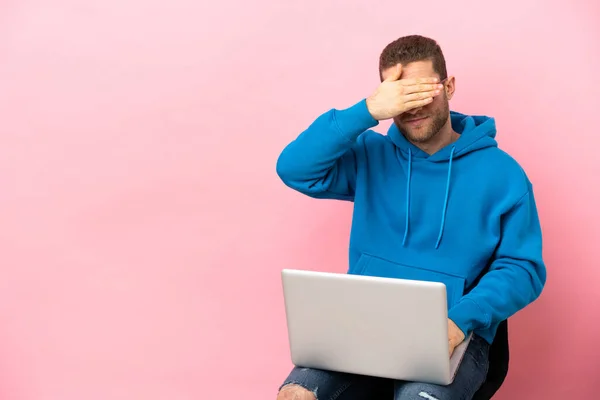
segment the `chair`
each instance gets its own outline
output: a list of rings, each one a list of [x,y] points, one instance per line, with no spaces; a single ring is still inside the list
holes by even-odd
[[[490,347],[489,358],[489,368],[486,380],[474,396],[472,400],[487,400],[492,399],[493,395],[497,392],[503,383],[507,375],[509,366],[509,354],[508,331],[507,321],[505,319],[499,326],[495,337]]]

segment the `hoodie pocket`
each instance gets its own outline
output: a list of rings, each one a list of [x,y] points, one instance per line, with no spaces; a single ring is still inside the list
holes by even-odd
[[[452,307],[460,300],[464,293],[465,279],[457,276],[447,274],[443,272],[414,267],[394,262],[371,255],[363,253],[360,258],[356,266],[355,274],[360,275],[379,277],[436,282],[442,282],[446,286],[448,309]]]

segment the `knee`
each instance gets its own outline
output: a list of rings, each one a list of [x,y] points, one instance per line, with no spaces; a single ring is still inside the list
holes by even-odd
[[[411,384],[405,384],[401,389],[396,391],[395,398],[400,399],[408,399],[431,400],[439,400],[443,399],[440,396],[439,390],[426,386],[421,385],[415,382]]]
[[[298,385],[294,384],[290,384],[283,387],[278,393],[277,400],[316,400],[315,395],[310,391]]]

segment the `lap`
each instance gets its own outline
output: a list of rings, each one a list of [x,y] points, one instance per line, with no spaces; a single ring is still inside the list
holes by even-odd
[[[474,336],[467,349],[460,367],[452,384],[445,386],[415,382],[404,382],[366,376],[308,368],[294,367],[281,387],[293,384],[300,386],[313,393],[318,400],[360,400],[364,399],[377,400],[470,400],[485,380],[488,368],[489,345],[480,337]]]

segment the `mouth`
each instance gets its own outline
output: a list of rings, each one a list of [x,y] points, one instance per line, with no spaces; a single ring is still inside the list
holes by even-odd
[[[412,125],[417,125],[425,121],[428,117],[417,117],[419,118],[414,118],[406,120],[405,119],[405,123]]]

